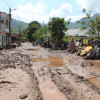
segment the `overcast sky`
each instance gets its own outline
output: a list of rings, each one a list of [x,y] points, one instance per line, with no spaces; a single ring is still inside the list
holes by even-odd
[[[9,13],[9,7],[11,7],[12,11],[12,17],[15,19],[17,19],[28,23],[35,20],[41,22],[41,23],[43,22],[47,23],[50,17],[64,17],[66,21],[67,20],[70,18],[71,18],[71,21],[74,22],[79,19],[83,17],[82,9],[85,8],[89,11],[92,11],[92,15],[94,13],[100,13],[100,0],[0,0],[0,11],[1,11]],[[14,11],[13,10],[13,9],[18,9]]]

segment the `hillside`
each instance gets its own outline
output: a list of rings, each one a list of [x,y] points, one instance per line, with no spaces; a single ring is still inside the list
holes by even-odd
[[[72,22],[67,26],[71,29],[76,29],[81,28],[81,24],[77,24],[77,23]],[[95,20],[97,18],[95,17],[100,17],[100,14],[96,13],[97,14],[94,14],[91,18]],[[89,20],[89,19],[80,19],[79,21],[83,22],[84,20],[87,24]]]
[[[25,22],[14,19],[13,19],[11,23],[12,33],[18,33],[20,29],[21,30],[27,29],[26,28],[28,25],[28,23],[25,23]],[[72,29],[76,29],[81,28],[81,24],[76,24],[78,23],[71,22],[68,26],[68,28]],[[93,15],[92,18],[93,19],[95,19],[98,15],[100,18],[100,14],[97,13]],[[87,24],[89,20],[87,19],[80,19],[80,21],[86,21]],[[42,25],[42,24],[41,23],[41,25]],[[47,25],[47,24],[46,23],[46,25]]]
[[[25,23],[25,22],[14,19],[11,21],[11,25],[12,33],[18,33],[20,29],[21,31],[25,29],[26,29],[26,28],[28,25],[28,23]]]

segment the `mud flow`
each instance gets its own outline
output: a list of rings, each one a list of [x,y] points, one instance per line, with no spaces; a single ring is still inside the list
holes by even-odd
[[[85,60],[81,57],[74,54],[70,54],[65,50],[49,50],[45,48],[43,48],[39,46],[34,46],[30,43],[22,43],[22,46],[12,50],[5,51],[4,53],[0,54],[0,100],[50,100],[100,100],[100,60]]]

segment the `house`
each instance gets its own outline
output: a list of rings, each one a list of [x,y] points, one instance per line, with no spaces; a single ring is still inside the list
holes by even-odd
[[[15,42],[19,42],[23,39],[21,39],[21,35],[19,34],[11,34],[11,40],[13,44],[14,40]]]
[[[10,19],[8,14],[4,12],[0,12],[0,48],[7,48],[8,47],[10,43],[10,39],[9,26],[9,19]]]

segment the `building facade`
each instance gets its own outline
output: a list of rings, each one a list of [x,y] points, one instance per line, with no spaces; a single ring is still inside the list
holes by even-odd
[[[7,48],[10,42],[10,38],[9,29],[9,19],[10,19],[8,14],[7,14],[4,12],[0,12],[0,48]]]

